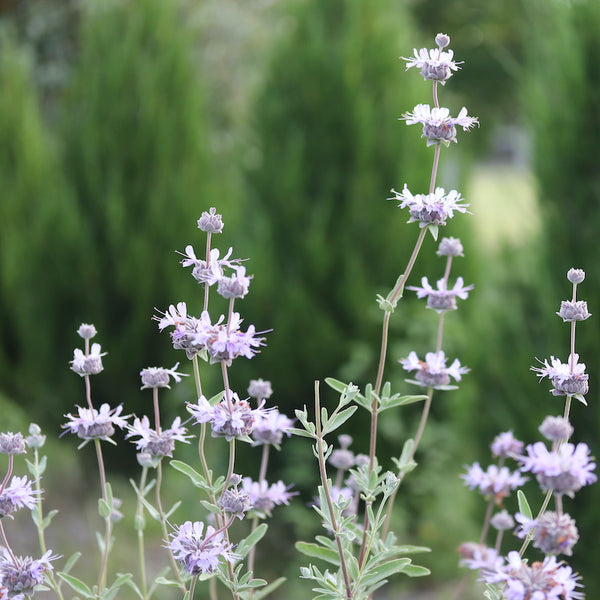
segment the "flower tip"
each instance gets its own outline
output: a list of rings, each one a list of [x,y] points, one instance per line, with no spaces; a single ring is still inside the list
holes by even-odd
[[[450,38],[447,34],[439,33],[435,36],[435,41],[437,45],[440,49],[442,49],[446,47],[450,44]]]
[[[571,268],[567,274],[567,278],[570,282],[574,284],[578,284],[583,282],[585,278],[585,271],[582,269]]]

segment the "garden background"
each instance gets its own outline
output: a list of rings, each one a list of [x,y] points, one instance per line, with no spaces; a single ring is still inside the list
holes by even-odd
[[[600,292],[600,115],[600,4],[595,0],[450,0],[253,0],[4,0],[0,2],[0,380],[1,430],[25,431],[30,420],[40,424],[51,439],[45,503],[61,510],[48,537],[90,544],[85,518],[69,517],[82,508],[93,521],[97,494],[87,467],[93,456],[76,452],[74,439],[58,438],[63,416],[84,398],[82,383],[68,368],[80,322],[94,322],[106,356],[104,373],[94,380],[95,401],[124,402],[126,413],[147,411],[150,400],[139,389],[138,371],[147,366],[171,366],[182,358],[150,319],[156,310],[181,300],[201,306],[200,288],[179,266],[176,251],[201,242],[195,220],[212,205],[225,217],[221,247],[233,246],[254,278],[242,310],[246,322],[271,331],[261,355],[232,369],[233,388],[245,389],[250,378],[271,379],[279,409],[288,414],[312,401],[313,380],[331,376],[362,385],[372,379],[377,356],[380,317],[374,297],[392,286],[416,237],[415,228],[388,198],[390,187],[426,188],[432,151],[397,118],[425,98],[429,88],[399,60],[445,31],[463,67],[444,91],[444,104],[478,116],[482,127],[442,154],[440,182],[463,193],[474,215],[457,217],[442,234],[461,238],[466,251],[459,274],[476,289],[447,324],[447,352],[472,369],[458,390],[439,395],[418,456],[419,468],[406,482],[395,519],[400,536],[435,550],[421,561],[432,569],[433,576],[410,584],[438,590],[459,576],[455,547],[477,537],[485,502],[465,490],[459,477],[465,463],[488,460],[488,445],[498,432],[509,429],[526,442],[538,439],[537,427],[556,401],[530,370],[537,358],[566,357],[569,333],[554,314],[570,292],[565,276],[570,266],[587,270],[581,293],[594,317],[578,328],[578,350],[591,376],[587,408],[578,404],[572,414],[576,441],[585,441],[598,454],[600,346],[597,323]],[[279,509],[262,552],[263,570],[291,577],[282,598],[307,598],[307,589],[295,581],[300,559],[288,539],[309,539],[318,525],[307,507],[317,475],[306,440],[290,440],[276,460],[276,474],[301,492],[290,508]],[[571,563],[583,575],[589,598],[600,596],[600,551],[592,532],[600,530],[600,487],[591,485],[566,505],[583,533]],[[427,351],[436,320],[408,295],[392,321],[392,357]],[[382,420],[381,454],[397,454],[419,415],[406,408]],[[127,481],[137,466],[132,444],[107,449],[108,462],[121,474],[120,496],[131,497]],[[430,239],[409,283],[441,277],[443,270]],[[190,381],[165,396],[174,417],[194,395]],[[192,511],[197,501],[183,476],[172,475],[171,486]],[[354,424],[355,451],[367,445],[367,426]],[[411,392],[399,367],[391,376],[395,387]],[[259,456],[248,452],[241,465],[256,471]]]

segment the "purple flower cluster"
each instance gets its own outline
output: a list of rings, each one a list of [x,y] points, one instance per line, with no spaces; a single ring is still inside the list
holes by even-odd
[[[223,532],[216,530],[209,524],[204,532],[204,523],[187,521],[180,526],[176,528],[167,545],[175,558],[187,572],[194,576],[213,573],[220,563],[225,562],[231,563],[236,559],[232,551],[232,546],[227,540]]]
[[[246,476],[242,481],[242,489],[249,495],[251,510],[260,515],[266,515],[271,516],[271,512],[275,506],[284,504],[288,505],[291,499],[296,494],[290,491],[290,486],[286,486],[281,480],[270,485],[265,481],[257,482]]]
[[[561,444],[557,450],[549,450],[544,443],[538,442],[526,447],[527,455],[520,458],[523,470],[532,472],[536,477],[539,484],[543,490],[551,490],[556,494],[561,495],[565,494],[571,497],[581,488],[597,481],[597,477],[593,472],[596,466],[591,460],[589,447],[584,443],[580,443],[576,446],[570,443]]]
[[[103,370],[102,357],[106,355],[106,352],[102,353],[100,344],[96,343],[93,343],[89,352],[85,353],[80,349],[78,348],[74,350],[74,357],[71,363],[71,369],[76,373],[82,376],[98,374]]]
[[[495,568],[483,568],[480,572],[481,579],[487,583],[494,584],[504,584],[503,598],[507,600],[576,600],[584,598],[583,594],[576,589],[581,586],[578,575],[574,573],[568,565],[557,561],[555,557],[547,557],[541,562],[526,563],[520,556],[518,552],[514,551],[509,553],[506,561],[500,566],[495,565]]]
[[[52,555],[52,551],[47,551],[41,558],[37,559],[27,556],[13,556],[5,550],[0,556],[0,588],[5,590],[6,595],[0,597],[10,599],[21,600],[32,595],[44,582],[45,574],[54,570],[50,562],[59,557]]]
[[[510,491],[518,488],[526,482],[527,478],[518,470],[512,472],[506,467],[499,467],[496,465],[491,465],[484,471],[477,461],[469,467],[466,474],[461,475],[467,485],[471,490],[478,489],[481,494],[493,497],[496,503],[500,505],[503,499],[509,495]]]
[[[461,380],[463,374],[467,373],[469,369],[460,365],[459,359],[455,359],[449,367],[446,366],[447,359],[443,351],[426,353],[425,361],[421,361],[417,356],[416,352],[412,351],[407,358],[399,361],[405,370],[409,371],[416,371],[414,383],[425,387],[442,388],[449,385],[451,381],[452,376],[457,382]]]
[[[246,331],[241,330],[242,320],[237,312],[232,313],[230,320],[227,324],[223,315],[213,324],[207,311],[203,311],[199,319],[187,314],[187,308],[185,302],[179,302],[175,308],[172,304],[159,320],[159,327],[161,331],[171,325],[174,329],[171,334],[174,349],[184,349],[189,359],[203,350],[207,352],[211,363],[224,361],[229,367],[233,360],[239,356],[251,358],[258,352],[257,348],[264,345],[264,338],[257,333],[254,326],[250,325]]]
[[[94,439],[98,439],[112,442],[111,438],[115,431],[114,426],[119,427],[121,429],[126,428],[128,415],[121,417],[122,405],[117,406],[113,409],[106,403],[101,405],[100,410],[78,407],[78,416],[71,415],[70,413],[64,416],[69,419],[62,427],[86,441]]]
[[[20,477],[14,476],[9,485],[4,488],[0,493],[0,518],[10,516],[17,510],[25,507],[31,510],[39,500],[38,496],[41,492],[32,488],[33,482],[28,480],[26,476]]]
[[[578,362],[579,357],[578,354],[570,354],[567,364],[552,356],[550,365],[546,359],[541,367],[532,367],[531,370],[537,372],[540,380],[547,376],[554,387],[551,389],[551,393],[556,396],[573,395],[577,397],[585,404],[583,397],[588,391],[588,375],[585,373],[586,365]]]
[[[393,189],[391,190],[395,197],[389,198],[400,202],[399,207],[409,209],[410,218],[408,222],[418,222],[421,228],[431,225],[446,225],[446,221],[454,216],[454,211],[466,213],[468,204],[463,204],[460,193],[455,190],[446,193],[444,188],[437,187],[433,193],[413,195],[405,184],[402,192],[398,192]]]
[[[181,426],[181,421],[180,417],[176,417],[170,428],[164,429],[159,432],[150,427],[150,423],[147,416],[143,416],[142,419],[135,417],[133,425],[127,425],[128,432],[125,437],[128,438],[138,437],[138,440],[131,440],[135,443],[138,453],[138,461],[142,464],[149,464],[155,467],[160,459],[165,456],[171,457],[175,446],[175,441],[187,443],[191,435],[185,435],[187,431],[185,427]]]
[[[240,400],[236,393],[232,391],[230,399],[224,398],[212,406],[205,397],[201,396],[196,404],[188,403],[187,408],[198,423],[210,423],[213,437],[224,437],[229,441],[235,437],[248,436],[253,432],[256,422],[266,413],[264,408],[252,409],[247,400]]]
[[[442,143],[448,146],[450,142],[456,142],[457,126],[462,127],[466,131],[479,123],[477,118],[468,116],[466,107],[462,108],[457,117],[451,117],[449,109],[445,107],[432,107],[427,104],[419,104],[414,107],[413,112],[407,112],[401,118],[406,121],[407,125],[421,123],[423,127],[422,137],[426,138],[428,146]]]
[[[464,281],[462,277],[458,277],[453,289],[448,289],[446,280],[443,278],[437,281],[437,290],[430,285],[427,277],[423,277],[421,281],[422,287],[413,286],[409,286],[405,289],[416,291],[418,299],[427,298],[427,308],[430,308],[441,314],[448,311],[457,309],[456,297],[465,300],[468,296],[468,292],[474,288],[474,285],[465,286]]]

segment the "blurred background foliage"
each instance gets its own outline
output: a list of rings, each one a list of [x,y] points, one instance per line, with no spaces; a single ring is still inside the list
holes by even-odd
[[[397,59],[431,43],[436,32],[448,32],[463,68],[441,91],[441,102],[455,112],[465,104],[483,125],[442,154],[439,185],[462,190],[474,216],[459,215],[441,234],[461,237],[466,251],[454,270],[477,289],[447,321],[445,350],[473,369],[458,392],[439,394],[420,454],[421,467],[405,484],[406,501],[397,509],[397,528],[408,538],[433,547],[434,577],[418,584],[432,587],[457,577],[454,548],[467,537],[475,537],[484,502],[466,493],[458,477],[464,462],[488,461],[488,444],[499,431],[511,428],[525,440],[537,439],[537,426],[548,411],[559,412],[558,404],[529,370],[536,358],[567,357],[568,330],[553,313],[571,292],[564,273],[575,265],[589,274],[581,290],[596,315],[600,277],[597,243],[600,191],[597,144],[600,138],[599,3],[594,0],[511,0],[504,2],[413,0],[298,0],[106,1],[3,0],[0,4],[0,216],[0,384],[2,413],[18,420],[22,408],[54,435],[67,412],[83,400],[81,380],[67,369],[80,322],[95,322],[106,357],[104,374],[94,380],[95,401],[124,402],[127,412],[145,412],[149,400],[140,392],[137,374],[144,366],[185,362],[151,320],[154,310],[185,299],[193,312],[201,303],[200,289],[180,267],[176,253],[192,242],[200,254],[204,242],[195,225],[200,213],[213,205],[225,216],[225,232],[214,241],[225,251],[231,244],[254,276],[249,296],[238,306],[247,322],[272,331],[262,354],[231,369],[234,387],[242,392],[252,377],[272,380],[276,402],[286,413],[311,402],[312,381],[331,375],[363,385],[373,378],[381,323],[374,295],[386,293],[403,267],[418,231],[388,199],[390,188],[426,191],[432,153],[419,138],[419,130],[396,120],[418,102],[429,102],[430,86]],[[281,543],[289,526],[306,539],[315,531],[305,507],[314,476],[307,444],[293,439],[276,461],[274,477],[296,482],[302,498],[275,525],[271,550],[282,559],[267,567],[295,577],[297,556]],[[396,389],[410,391],[392,362],[414,349],[424,354],[433,344],[437,319],[408,293],[393,319],[389,375]],[[600,345],[593,320],[578,327],[578,349],[592,376],[588,408],[574,407],[577,440],[595,444],[599,423],[595,374],[600,371]],[[383,419],[380,448],[384,456],[398,455],[403,440],[414,431],[417,408]],[[600,594],[593,568],[600,558],[597,546],[583,535],[572,561],[585,577],[589,598]],[[569,508],[586,532],[600,527],[597,486],[582,491]],[[443,265],[428,238],[411,282],[442,277]],[[194,396],[190,384],[170,393],[167,410],[180,415],[182,402]],[[115,449],[109,458],[125,475],[135,467],[134,455]],[[365,451],[367,427],[354,423],[355,451]],[[240,465],[250,473],[258,459],[249,452]],[[218,378],[207,369],[208,387],[218,390]]]

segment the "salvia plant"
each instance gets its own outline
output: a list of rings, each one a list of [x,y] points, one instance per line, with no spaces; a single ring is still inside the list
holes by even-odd
[[[256,548],[267,532],[269,520],[278,506],[290,504],[296,494],[291,484],[269,479],[269,458],[292,434],[309,439],[320,483],[311,505],[324,531],[313,540],[296,542],[296,549],[309,560],[299,573],[320,600],[368,600],[395,575],[426,576],[429,570],[413,561],[413,555],[429,549],[400,543],[392,528],[393,508],[405,477],[418,466],[415,459],[436,391],[452,391],[470,370],[444,351],[445,317],[467,299],[474,286],[451,274],[454,261],[465,253],[460,240],[449,236],[438,241],[439,229],[468,208],[460,193],[437,185],[441,149],[457,142],[458,129],[468,130],[479,123],[463,106],[456,117],[438,102],[438,92],[458,69],[447,35],[437,34],[434,49],[419,49],[406,62],[407,70],[415,67],[432,86],[432,105],[420,103],[401,117],[409,125],[420,124],[426,145],[433,148],[430,187],[416,193],[405,185],[391,197],[415,225],[415,246],[389,293],[376,297],[381,313],[381,344],[375,380],[363,387],[331,378],[314,384],[314,405],[296,410],[294,419],[280,412],[271,401],[271,383],[258,377],[244,390],[232,390],[229,371],[238,359],[252,359],[266,344],[268,332],[245,323],[237,307],[249,292],[251,280],[241,259],[212,245],[214,237],[223,233],[223,219],[214,207],[202,213],[196,224],[204,236],[202,254],[189,244],[181,254],[181,266],[189,270],[202,291],[192,307],[180,300],[153,315],[159,330],[167,333],[180,359],[172,368],[148,367],[140,371],[141,389],[152,397],[150,415],[129,415],[123,405],[93,404],[92,378],[103,371],[103,353],[94,325],[84,324],[77,330],[84,347],[75,349],[70,369],[82,379],[84,400],[65,416],[64,433],[80,438],[79,448],[95,452],[101,493],[97,506],[104,528],[96,534],[101,557],[93,582],[76,576],[80,553],[65,557],[46,547],[46,531],[57,511],[44,512],[41,484],[48,460],[41,452],[47,437],[32,423],[27,434],[8,432],[0,434],[0,453],[8,455],[7,471],[0,485],[0,598],[29,599],[37,590],[50,590],[61,600],[70,597],[95,599],[160,597],[162,586],[174,586],[183,600],[201,596],[216,600],[225,588],[234,600],[261,600],[283,584],[283,577],[269,582],[256,576]],[[569,420],[573,399],[585,405],[589,378],[575,348],[575,324],[590,317],[585,302],[576,298],[585,273],[573,268],[566,274],[573,287],[572,299],[562,302],[557,314],[570,325],[570,345],[565,363],[553,356],[531,368],[542,379],[550,380],[552,395],[565,401],[561,415],[546,417],[538,430],[547,441],[525,445],[509,431],[497,435],[490,448],[496,462],[485,468],[475,462],[462,476],[466,484],[488,500],[480,539],[460,545],[460,560],[487,587],[480,592],[489,600],[576,600],[583,597],[581,580],[559,556],[570,556],[579,535],[574,521],[564,509],[563,500],[597,480],[587,444],[569,442],[574,432]],[[104,443],[114,444],[117,429],[135,453],[140,467],[139,479],[130,481],[137,499],[134,518],[138,563],[136,574],[120,573],[110,561],[121,504],[113,494],[103,455]],[[406,289],[412,292],[437,314],[437,328],[428,352],[393,358],[416,394],[400,394],[386,379],[390,322]],[[377,456],[378,424],[382,412],[418,403],[422,413],[413,436],[405,440],[396,458]],[[198,513],[188,519],[181,515],[180,502],[170,505],[162,483],[166,467],[184,474],[199,495]],[[38,533],[40,558],[20,555],[4,519],[22,508],[30,511]],[[164,391],[191,374],[196,396],[171,423],[164,423],[160,399]],[[423,275],[419,285],[406,285],[428,234],[435,241],[441,264],[435,283]],[[149,518],[160,524],[164,570],[148,573],[146,528]],[[353,439],[341,429],[352,418],[369,425],[369,443],[364,454],[353,451]],[[257,468],[252,477],[237,471],[236,453],[241,445],[257,447]],[[543,492],[535,515],[520,487],[534,477]],[[224,473],[215,472],[215,459],[206,452],[209,435],[227,457]],[[180,444],[197,446],[197,460],[193,464],[174,458]],[[16,475],[14,457],[30,450],[29,475]],[[219,372],[217,389],[204,389],[207,368]],[[514,549],[504,554],[503,533],[512,529],[517,539]],[[212,292],[224,299],[225,314],[216,314],[210,302]],[[505,509],[504,500],[516,492],[519,510],[514,516]],[[455,598],[461,598],[469,576],[456,589]],[[544,557],[525,557],[530,546]],[[338,398],[337,403],[321,399],[325,394]],[[183,360],[192,366],[178,371]]]

